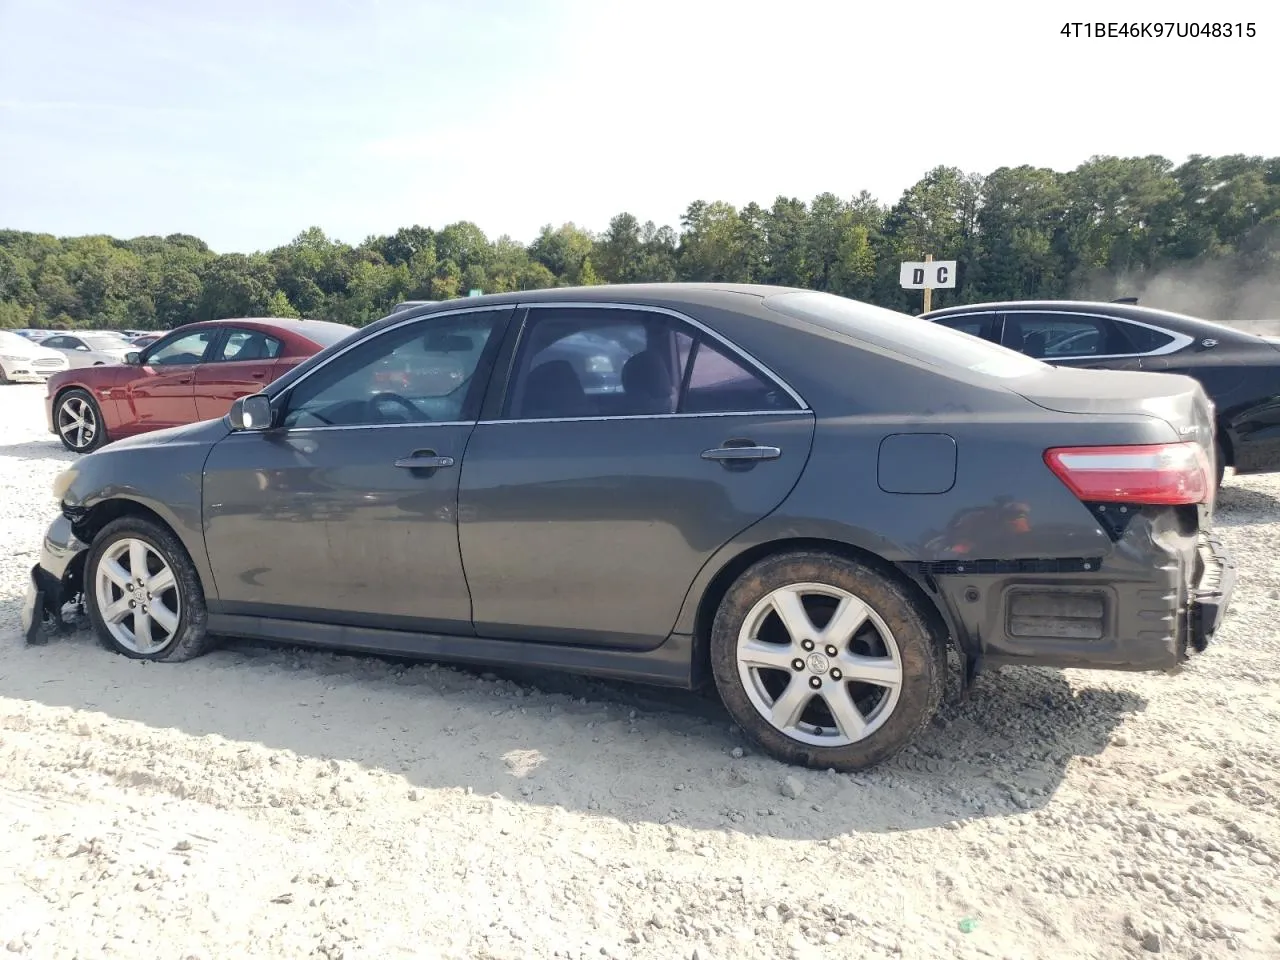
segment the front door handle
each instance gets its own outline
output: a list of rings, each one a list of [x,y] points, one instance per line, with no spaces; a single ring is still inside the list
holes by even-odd
[[[429,450],[415,452],[411,456],[396,460],[394,465],[399,468],[423,470],[432,470],[454,466],[454,458],[446,456],[439,456]]]
[[[701,458],[709,460],[726,461],[747,461],[770,460],[779,458],[781,454],[781,449],[775,446],[753,445],[747,446],[727,446],[705,450],[701,454]]]

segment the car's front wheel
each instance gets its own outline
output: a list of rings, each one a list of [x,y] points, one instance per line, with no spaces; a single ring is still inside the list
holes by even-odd
[[[57,400],[54,412],[54,419],[59,438],[66,449],[78,453],[86,453],[103,444],[107,437],[101,411],[96,401],[87,391],[77,388],[68,391]]]
[[[727,592],[714,620],[710,649],[714,678],[724,704],[738,725],[773,756],[787,763],[846,771],[864,769],[888,759],[910,743],[935,714],[945,682],[945,642],[901,583],[869,567],[831,553],[804,551],[766,558],[745,571]]]
[[[187,660],[204,653],[208,647],[206,603],[199,576],[185,548],[173,533],[155,522],[141,517],[123,517],[108,524],[96,537],[85,565],[85,604],[95,631],[106,646],[130,658],[173,662]]]

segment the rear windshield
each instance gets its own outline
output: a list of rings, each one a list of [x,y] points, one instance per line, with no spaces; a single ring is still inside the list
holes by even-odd
[[[308,321],[301,324],[300,328],[304,335],[323,347],[327,347],[340,342],[355,332],[357,328],[351,326],[323,321]]]
[[[1047,368],[1043,362],[980,338],[919,318],[816,290],[773,295],[764,299],[764,305],[782,315],[809,322],[824,328],[934,366],[963,370],[1000,378],[1014,378],[1037,373]]]

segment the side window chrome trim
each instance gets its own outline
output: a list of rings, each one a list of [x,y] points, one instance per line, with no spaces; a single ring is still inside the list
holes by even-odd
[[[1034,315],[1038,314],[1069,317],[1082,317],[1090,319],[1104,320],[1120,324],[1128,324],[1150,330],[1173,338],[1171,342],[1152,351],[1136,353],[1099,355],[1095,354],[1082,354],[1074,356],[1065,356],[1060,359],[1125,359],[1139,357],[1152,357],[1175,353],[1194,342],[1195,338],[1157,325],[1127,318],[1089,312],[1045,309],[1003,310],[1004,320],[1021,315]]]
[[[408,325],[418,322],[439,317],[449,317],[471,313],[498,312],[512,309],[512,304],[490,304],[486,306],[473,306],[426,313],[404,318],[367,337],[360,337],[357,342],[348,344],[301,375],[278,392],[271,396],[272,404],[285,397],[308,379],[351,351],[364,346]]]
[[[752,369],[763,375],[783,390],[799,406],[799,410],[785,411],[791,413],[810,411],[810,407],[797,391],[766,365],[737,345],[699,321],[674,309],[645,304],[620,302],[566,301],[536,301],[519,303],[519,307],[528,311],[521,329],[522,335],[534,310],[566,308],[577,309],[603,309],[650,312],[671,317],[694,328],[700,333],[713,340]],[[567,418],[571,420],[586,419],[619,419],[612,417],[599,418]],[[673,413],[653,416],[674,416]]]
[[[321,432],[368,430],[445,427],[460,426],[476,426],[477,420],[464,420],[462,421],[434,421],[414,423],[395,423],[336,425],[276,428],[276,432],[290,436],[297,434],[305,434]]]
[[[788,416],[812,418],[813,414],[810,410],[763,410],[702,413],[649,414],[552,418],[502,419],[439,421],[416,423],[364,424],[278,428],[280,433],[288,435],[337,431],[421,428],[467,426],[486,426],[537,423],[593,422],[598,421],[692,419],[735,417],[783,417]]]
[[[499,419],[478,420],[477,425],[495,425],[541,423],[558,423],[633,420],[658,420],[738,417],[785,416],[813,418],[813,411],[807,408],[790,410],[734,411],[723,412],[647,414],[541,418]]]

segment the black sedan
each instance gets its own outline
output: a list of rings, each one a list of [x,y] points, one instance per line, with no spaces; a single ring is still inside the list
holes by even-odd
[[[922,318],[987,339],[1056,365],[1185,374],[1199,380],[1215,407],[1218,439],[1216,474],[1220,483],[1225,466],[1232,466],[1237,474],[1280,471],[1280,342],[1194,317],[1138,306],[1129,302],[1021,301],[964,305],[931,312]]]
[[[355,650],[565,670],[687,687],[713,682],[734,720],[772,755],[790,762],[852,771],[888,758],[925,728],[943,693],[947,644],[959,650],[968,682],[984,662],[1167,671],[1207,645],[1227,609],[1233,569],[1210,532],[1212,419],[1203,389],[1189,377],[1065,370],[907,316],[823,293],[761,286],[662,284],[549,290],[471,298],[399,311],[312,357],[256,395],[237,400],[228,417],[123,440],[81,458],[54,483],[61,508],[46,535],[23,615],[31,643],[78,598],[104,644],[129,658],[176,662],[203,654],[217,635],[269,639]],[[616,385],[586,386],[572,343],[621,363]],[[411,370],[450,366],[460,377],[407,377],[400,393],[385,384],[386,364]]]

